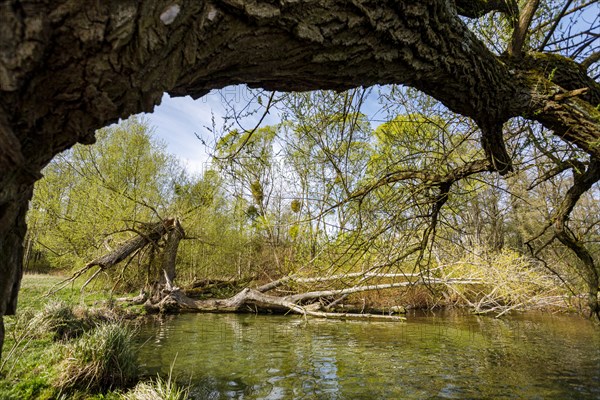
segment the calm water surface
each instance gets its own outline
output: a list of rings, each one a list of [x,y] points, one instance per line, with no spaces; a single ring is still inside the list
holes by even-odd
[[[493,318],[452,313],[411,315],[405,323],[344,322],[311,319],[307,321],[295,316],[237,315],[217,314],[185,314],[146,324],[140,332],[142,368],[148,375],[167,374],[174,361],[173,373],[180,382],[191,383],[193,399],[404,399],[441,398],[470,399],[600,399],[600,328],[585,320],[576,317],[529,314],[497,320]]]

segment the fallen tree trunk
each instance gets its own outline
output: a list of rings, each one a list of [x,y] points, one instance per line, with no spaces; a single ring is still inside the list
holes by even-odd
[[[372,278],[398,278],[421,277],[421,274],[386,273],[360,272],[351,273],[317,277],[299,277],[292,275],[281,278],[258,287],[257,290],[264,293],[289,283],[321,283],[331,281],[348,280],[356,278],[361,278],[362,281]]]
[[[350,294],[420,285],[481,284],[479,280],[442,279],[425,276],[419,274],[383,273],[373,271],[350,273],[319,277],[309,277],[287,276],[254,289],[244,288],[232,297],[223,299],[215,298],[199,300],[187,296],[185,292],[172,283],[176,276],[175,263],[179,242],[186,235],[178,219],[169,219],[153,224],[145,224],[145,229],[110,252],[90,262],[70,278],[64,281],[58,290],[79,277],[94,266],[100,267],[83,286],[84,287],[101,271],[113,267],[149,244],[159,247],[158,242],[161,238],[165,238],[161,259],[161,275],[135,298],[118,300],[135,304],[143,303],[148,311],[166,313],[183,311],[204,312],[255,312],[262,311],[286,313],[290,312],[306,316],[322,318],[401,321],[403,317],[392,315],[394,311],[379,314],[367,313],[331,312],[332,306],[338,304]],[[289,283],[304,284],[316,284],[328,282],[342,283],[343,288],[311,291],[282,296],[271,295],[266,292]],[[399,282],[364,284],[369,279],[403,279]],[[324,309],[324,303],[329,304]]]
[[[122,244],[112,251],[88,263],[85,268],[90,268],[94,266],[100,266],[101,269],[109,268],[119,263],[139,249],[150,243],[156,243],[162,236],[166,234],[169,226],[169,220],[168,220],[149,225],[145,232],[138,232],[138,235]]]
[[[168,236],[162,260],[163,268],[165,272],[165,277],[162,281],[174,279],[175,273],[175,259],[179,242],[185,235],[178,219],[170,218],[154,223],[148,223],[142,224],[143,228],[136,231],[137,235],[123,243],[110,252],[87,263],[84,267],[77,271],[70,277],[60,282],[50,289],[49,294],[56,292],[97,266],[98,270],[90,277],[82,287],[82,290],[102,271],[113,267],[134,254],[148,245],[156,246],[158,241],[164,236]]]
[[[176,260],[179,243],[185,236],[185,232],[178,218],[173,220],[167,220],[169,228],[166,233],[166,242],[162,259],[162,268],[164,272],[165,282],[172,281],[176,278]]]
[[[177,290],[169,293],[157,304],[146,303],[147,310],[151,312],[169,312],[173,311],[204,312],[257,312],[261,310],[266,310],[278,312],[291,312],[302,315],[320,318],[350,320],[367,320],[402,321],[406,318],[399,316],[356,313],[344,313],[324,312],[309,306],[303,306],[290,301],[289,296],[281,297],[268,295],[255,289],[246,288],[231,298],[221,299],[195,300],[186,296],[181,291]]]
[[[338,319],[377,320],[402,321],[406,318],[398,316],[363,313],[342,313],[321,311],[320,299],[338,296],[347,296],[348,294],[420,285],[481,284],[480,280],[462,280],[456,279],[446,280],[432,279],[381,284],[351,287],[340,289],[315,291],[284,296],[273,296],[260,291],[265,285],[258,289],[245,288],[234,296],[226,299],[216,299],[196,300],[187,296],[179,289],[163,292],[164,296],[159,303],[146,302],[146,309],[150,312],[159,312],[166,313],[176,311],[199,312],[257,312],[261,311],[288,312],[319,318]],[[313,300],[306,305],[301,303]]]
[[[363,292],[388,289],[406,287],[420,285],[428,285],[473,284],[481,284],[481,280],[469,280],[451,279],[447,280],[430,278],[423,278],[419,280],[412,282],[411,281],[379,284],[351,287],[340,289],[317,291],[297,294],[295,295],[286,296],[286,298],[295,303],[318,298],[328,297],[351,294]]]

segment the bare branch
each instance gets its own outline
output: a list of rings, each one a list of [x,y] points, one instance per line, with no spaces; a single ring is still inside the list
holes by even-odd
[[[255,132],[257,131],[269,112],[276,92],[272,92],[269,98],[267,105],[263,114],[252,130],[245,133],[247,136],[236,151],[223,157],[213,155],[214,158],[220,160],[230,160],[234,159],[243,150],[250,140]]]
[[[558,15],[554,20],[552,26],[548,32],[547,33],[541,45],[539,46],[538,51],[542,51],[546,46],[548,42],[553,35],[560,22],[561,19],[566,15],[567,11],[570,6],[572,2],[572,0],[568,0],[565,4],[561,11]]]
[[[548,180],[569,169],[573,169],[575,171],[585,171],[585,164],[577,159],[570,159],[565,161],[559,161],[557,165],[553,168],[547,171],[540,176],[531,183],[527,188],[527,190],[531,190],[542,183]]]

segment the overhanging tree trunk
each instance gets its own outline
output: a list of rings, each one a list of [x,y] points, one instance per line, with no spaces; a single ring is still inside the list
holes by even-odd
[[[152,110],[165,91],[174,96],[190,95],[198,98],[213,89],[239,83],[276,90],[344,89],[360,85],[397,83],[410,85],[442,101],[450,110],[475,119],[482,131],[482,145],[491,164],[503,174],[512,167],[502,139],[501,125],[512,116],[520,116],[541,122],[562,137],[600,159],[600,110],[596,108],[600,86],[567,59],[555,59],[557,75],[569,77],[560,82],[550,79],[537,57],[529,63],[500,58],[486,48],[456,14],[477,18],[492,10],[515,14],[514,1],[457,1],[435,0],[385,1],[252,1],[230,0],[164,2],[159,0],[114,2],[9,0],[0,5],[0,316],[14,312],[21,273],[21,243],[25,234],[24,215],[35,179],[54,155],[76,143],[94,143],[94,130],[132,114]]]

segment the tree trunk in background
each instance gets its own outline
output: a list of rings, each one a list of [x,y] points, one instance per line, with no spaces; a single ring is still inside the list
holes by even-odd
[[[152,111],[165,92],[175,96],[201,97],[212,89],[242,83],[271,90],[347,89],[355,86],[393,83],[410,85],[440,100],[452,111],[475,119],[482,131],[482,145],[490,161],[501,174],[512,169],[502,136],[502,124],[515,115],[541,122],[561,137],[600,159],[600,110],[595,108],[600,98],[600,85],[587,76],[586,70],[568,59],[528,55],[515,60],[507,56],[501,59],[483,45],[456,13],[475,18],[493,10],[507,12],[504,2],[428,0],[388,1],[345,0],[299,1],[182,0],[114,1],[26,1],[10,0],[0,3],[0,316],[14,312],[22,268],[22,241],[26,232],[24,217],[34,181],[53,156],[77,143],[93,144],[94,130],[136,113]],[[577,95],[569,94],[582,88],[590,89]],[[547,71],[552,71],[552,81],[548,81]]]
[[[162,268],[166,276],[166,281],[162,283],[173,282],[176,277],[176,260],[179,243],[185,236],[185,233],[178,218],[172,221],[172,226],[166,235],[165,246],[162,252]]]

